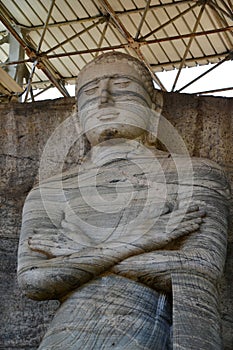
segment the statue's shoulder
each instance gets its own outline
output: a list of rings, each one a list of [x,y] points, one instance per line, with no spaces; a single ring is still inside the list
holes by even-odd
[[[155,154],[157,158],[163,166],[165,171],[169,172],[171,177],[176,173],[184,179],[189,182],[191,177],[193,184],[199,187],[200,185],[203,189],[206,188],[210,188],[217,191],[223,195],[228,198],[230,197],[230,186],[229,181],[222,166],[213,161],[206,158],[196,157],[192,157],[187,154],[179,154],[164,152],[159,152]]]
[[[206,158],[197,157],[193,157],[188,154],[184,154],[172,153],[161,151],[155,151],[155,154],[158,159],[166,160],[165,161],[170,164],[175,163],[173,164],[179,163],[179,165],[183,165],[185,167],[188,165],[192,166],[194,170],[199,171],[203,170],[207,170],[210,171],[211,169],[220,173],[224,176],[225,176],[225,174],[223,168],[219,164],[214,161],[210,160]]]
[[[48,195],[49,196],[55,194],[57,195],[58,192],[63,192],[67,187],[68,186],[73,186],[69,184],[76,178],[77,178],[79,171],[79,167],[78,165],[70,170],[69,170],[61,172],[48,178],[39,180],[33,187],[29,193],[28,197],[35,197],[33,196],[39,197],[37,196],[43,192],[44,196]]]
[[[222,194],[225,198],[229,199],[231,194],[230,183],[228,178],[222,166],[217,163],[216,162],[206,158],[196,157],[191,157],[191,161],[193,174],[194,183],[201,186],[210,188],[215,191]]]

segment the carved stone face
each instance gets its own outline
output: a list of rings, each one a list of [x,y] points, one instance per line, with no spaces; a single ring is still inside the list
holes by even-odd
[[[92,145],[95,145],[103,141],[113,138],[121,138],[134,139],[144,134],[148,128],[149,122],[149,112],[152,104],[150,96],[135,69],[125,62],[119,62],[117,63],[100,63],[94,66],[91,66],[89,70],[85,72],[85,76],[82,80],[82,85],[79,90],[78,95],[78,108],[81,126]]]

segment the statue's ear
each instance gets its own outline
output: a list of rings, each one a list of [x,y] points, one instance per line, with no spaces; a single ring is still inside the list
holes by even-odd
[[[157,148],[157,142],[158,144],[157,136],[158,128],[159,118],[162,112],[163,106],[163,98],[162,91],[160,90],[154,89],[152,97],[152,109],[154,113],[151,113],[150,124],[150,131],[148,131],[146,138],[146,140],[148,144]]]
[[[160,115],[162,113],[163,105],[163,95],[161,90],[155,89],[154,88],[152,99],[152,109]]]

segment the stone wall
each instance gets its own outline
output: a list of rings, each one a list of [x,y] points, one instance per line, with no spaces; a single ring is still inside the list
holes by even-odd
[[[35,302],[24,297],[17,285],[16,273],[17,259],[17,250],[21,221],[22,207],[26,196],[36,180],[41,156],[47,140],[57,126],[71,114],[75,102],[73,98],[44,101],[27,104],[14,103],[0,105],[0,140],[1,180],[0,184],[1,198],[0,255],[0,348],[5,350],[14,349],[36,349],[58,305],[58,301],[42,302]],[[224,167],[233,185],[233,155],[231,151],[233,144],[233,98],[199,97],[192,95],[165,93],[163,115],[174,125],[182,136],[191,155],[212,159]],[[228,252],[225,273],[220,286],[220,302],[223,328],[224,350],[232,350],[233,338],[232,330],[233,324],[233,282],[232,278],[233,270],[233,224],[231,219],[229,235]],[[50,163],[54,161],[59,151],[59,144],[54,146],[54,156]],[[72,134],[73,130],[67,130],[67,135]],[[231,205],[231,218],[233,217],[233,210]]]

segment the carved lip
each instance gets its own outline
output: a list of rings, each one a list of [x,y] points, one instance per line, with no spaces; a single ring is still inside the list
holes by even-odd
[[[109,120],[116,119],[120,113],[120,112],[113,109],[111,109],[107,108],[106,110],[102,109],[102,110],[98,112],[96,117],[101,121],[103,120],[104,121]]]

